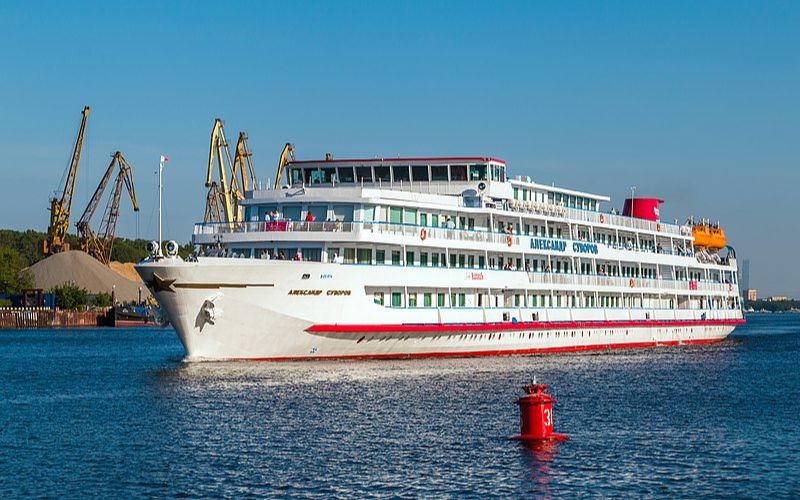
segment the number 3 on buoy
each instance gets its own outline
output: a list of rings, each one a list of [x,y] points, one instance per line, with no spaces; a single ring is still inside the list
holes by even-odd
[[[544,423],[545,427],[552,427],[552,412],[550,409],[546,409],[543,411],[544,415]]]

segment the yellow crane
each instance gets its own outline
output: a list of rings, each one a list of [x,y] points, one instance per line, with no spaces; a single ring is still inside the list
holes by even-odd
[[[111,259],[117,221],[119,216],[120,202],[123,186],[126,188],[132,203],[134,211],[139,211],[133,180],[133,169],[120,152],[116,151],[107,169],[81,217],[76,224],[82,249],[86,252],[105,264],[108,265]],[[97,233],[92,230],[90,224],[109,182],[117,167],[118,169],[113,188],[107,202],[106,208]]]
[[[251,189],[257,189],[258,185],[257,178],[252,161],[252,153],[249,149],[247,142],[248,137],[245,132],[240,132],[236,147],[236,151],[233,164],[233,174],[239,176],[241,182],[242,190],[245,192]]]
[[[87,120],[90,108],[86,105],[82,112],[82,119],[70,162],[65,175],[66,180],[60,197],[55,196],[50,199],[50,222],[48,227],[47,238],[41,242],[41,250],[44,255],[50,255],[64,251],[69,250],[69,245],[66,239],[69,227],[70,212],[78,170]]]
[[[218,185],[215,181],[212,181],[207,193],[206,206],[203,220],[206,223],[217,223],[223,221],[223,197]]]
[[[221,119],[217,118],[212,129],[210,144],[207,174],[205,186],[210,189],[212,188],[214,168],[216,164],[219,175],[219,196],[222,206],[225,222],[236,222],[240,220],[237,200],[239,192],[235,175],[231,175],[230,184],[228,180],[229,172],[233,173],[232,162]]]
[[[280,155],[275,179],[274,184],[274,189],[277,190],[279,189],[285,166],[290,162],[295,160],[294,148],[292,144],[287,142],[284,146]]]
[[[212,129],[209,151],[208,167],[205,186],[208,188],[204,218],[204,222],[242,222],[244,218],[244,211],[240,203],[244,198],[244,192],[257,188],[257,178],[252,161],[252,153],[249,148],[247,142],[248,137],[244,132],[240,132],[236,147],[234,159],[232,161],[222,121],[217,118]],[[219,182],[212,180],[215,167],[218,172]]]

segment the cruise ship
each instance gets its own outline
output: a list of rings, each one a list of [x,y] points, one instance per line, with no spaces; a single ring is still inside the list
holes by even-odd
[[[724,340],[743,320],[735,254],[720,226],[703,220],[672,223],[660,220],[660,199],[627,198],[621,211],[610,209],[610,197],[538,183],[525,176],[509,177],[505,161],[489,157],[327,159],[288,162],[285,177],[268,189],[252,189],[239,201],[245,222],[197,223],[192,231],[196,254],[184,260],[177,256],[176,245],[168,245],[165,255],[156,247],[136,268],[175,327],[189,360],[242,360],[363,359],[511,355],[708,343]]]

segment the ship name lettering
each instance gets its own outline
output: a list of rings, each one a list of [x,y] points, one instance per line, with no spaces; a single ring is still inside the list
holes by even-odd
[[[579,253],[585,253],[598,254],[598,248],[597,244],[577,242],[573,242],[573,251]]]
[[[347,296],[351,295],[351,290],[328,290],[327,293],[328,296]]]
[[[288,292],[288,295],[296,295],[305,296],[309,295],[316,296],[320,295],[322,292],[322,290],[313,290],[297,289],[293,289]]]
[[[553,239],[539,238],[531,238],[530,248],[536,250],[549,250],[562,252],[566,250],[566,243],[567,242]]]

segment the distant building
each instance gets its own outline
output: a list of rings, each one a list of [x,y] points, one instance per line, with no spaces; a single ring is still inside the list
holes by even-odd
[[[757,291],[758,290],[749,288],[745,290],[745,297],[747,301],[754,301],[758,300],[758,296]]]
[[[787,301],[790,299],[786,296],[781,296],[777,295],[775,296],[771,296],[766,298],[767,301],[774,302],[778,302]]]
[[[750,259],[744,259],[741,266],[739,279],[740,289],[746,296],[746,291],[750,290]]]

